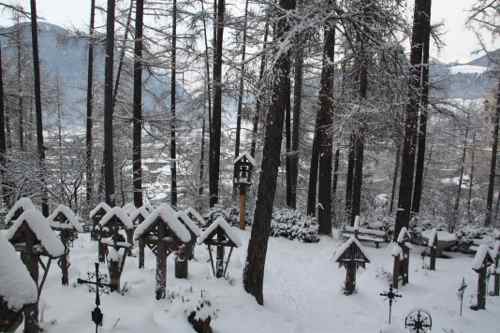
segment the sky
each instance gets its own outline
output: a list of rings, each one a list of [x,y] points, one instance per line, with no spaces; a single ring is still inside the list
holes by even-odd
[[[434,0],[432,4],[432,24],[444,23],[443,34],[442,39],[446,45],[439,51],[434,46],[431,51],[431,57],[436,58],[441,61],[446,62],[467,62],[476,57],[473,52],[480,49],[473,32],[467,29],[464,24],[468,15],[467,11],[472,5],[475,0]],[[43,17],[48,22],[66,27],[76,27],[85,30],[88,24],[90,7],[90,0],[37,0],[37,4],[39,16]],[[29,0],[4,0],[6,3],[22,5],[29,9]],[[0,14],[0,25],[9,25],[8,16],[7,11]],[[500,48],[500,40],[493,41],[489,38],[485,38],[491,48]],[[105,6],[105,1],[101,0],[95,0],[98,5]],[[239,2],[244,3],[244,0],[231,0],[236,4]],[[408,1],[413,4],[413,0]]]

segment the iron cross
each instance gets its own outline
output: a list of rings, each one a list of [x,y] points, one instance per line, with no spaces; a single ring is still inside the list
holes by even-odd
[[[388,322],[390,325],[391,321],[392,309],[393,302],[394,302],[396,298],[401,298],[402,296],[403,295],[396,293],[398,292],[394,292],[392,284],[391,284],[388,292],[380,293],[380,296],[387,297],[385,298],[389,300],[389,317]]]

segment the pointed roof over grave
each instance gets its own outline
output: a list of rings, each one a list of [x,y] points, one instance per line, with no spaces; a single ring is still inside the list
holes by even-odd
[[[7,240],[4,235],[0,234],[0,300],[6,303],[8,308],[16,311],[21,309],[24,305],[36,303],[37,299],[37,286],[19,257],[14,248]]]
[[[136,211],[136,207],[135,207],[134,203],[130,202],[122,206],[122,209],[129,215],[130,215]]]
[[[432,247],[437,246],[436,241],[438,241],[438,232],[436,228],[435,228],[433,229],[432,229],[427,238],[428,238],[428,242],[427,246],[430,247]]]
[[[482,244],[478,249],[475,255],[472,266],[472,269],[477,272],[486,267],[494,263],[493,257],[492,259],[488,246],[486,244]]]
[[[227,239],[228,246],[236,247],[240,247],[242,244],[240,239],[234,228],[227,223],[223,217],[220,216],[202,233],[198,239],[198,243],[203,243],[207,240],[211,239],[216,233],[218,229],[222,230]]]
[[[336,250],[333,259],[334,261],[342,265],[344,263],[351,262],[355,262],[363,266],[366,263],[370,263],[369,257],[366,251],[360,242],[353,236],[352,236]]]
[[[100,226],[102,227],[106,226],[109,222],[114,220],[118,220],[119,223],[122,224],[125,229],[132,229],[135,227],[134,226],[131,219],[121,207],[113,207],[103,216],[99,222]]]
[[[402,227],[398,236],[397,241],[398,243],[402,243],[406,242],[410,240],[411,236],[406,227]]]
[[[74,229],[79,232],[82,232],[83,230],[79,217],[68,207],[64,205],[59,205],[52,213],[48,218],[51,227],[61,229]]]
[[[194,236],[199,237],[202,233],[200,229],[190,217],[183,211],[180,211],[176,213],[177,217],[184,226],[186,226],[188,229]]]
[[[172,231],[179,240],[185,243],[189,242],[191,239],[191,234],[181,221],[177,217],[175,210],[171,206],[167,204],[162,204],[149,215],[136,229],[134,233],[134,240],[138,240],[141,236],[149,231],[154,225],[160,221],[166,224],[168,228]]]
[[[20,216],[22,212],[32,209],[36,209],[36,208],[30,198],[26,197],[23,197],[18,200],[15,203],[10,209],[6,215],[5,218],[5,223],[7,224],[15,221],[11,221],[15,218],[16,215]]]
[[[496,260],[496,258],[499,254],[500,256],[500,240],[497,240],[494,244],[492,250],[491,248],[490,254],[492,258],[492,259]]]
[[[24,212],[16,221],[12,227],[8,229],[6,236],[8,240],[15,244],[16,242],[23,243],[23,226],[27,227],[34,235],[44,250],[49,256],[54,258],[62,256],[65,252],[65,248],[57,235],[50,227],[49,221],[37,210],[30,209]]]
[[[91,219],[101,210],[105,210],[103,211],[108,212],[112,209],[111,208],[108,204],[104,202],[100,202],[95,208],[90,211],[89,216]]]
[[[198,211],[191,207],[189,207],[184,210],[184,211],[199,227],[204,226],[206,223],[205,219],[201,216]]]
[[[254,168],[257,165],[255,159],[247,152],[243,152],[245,153],[241,153],[233,162],[233,164],[235,164],[241,161],[245,161],[249,162]]]
[[[145,206],[142,206],[138,208],[134,208],[134,211],[129,212],[129,216],[131,220],[134,224],[139,224],[135,222],[141,215],[144,221],[150,214],[150,213],[146,208]]]

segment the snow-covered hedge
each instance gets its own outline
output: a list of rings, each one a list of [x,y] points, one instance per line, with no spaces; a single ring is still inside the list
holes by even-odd
[[[290,209],[278,209],[273,212],[271,226],[271,236],[276,237],[283,237],[292,240],[296,239],[308,243],[317,242],[319,241],[318,232],[318,225],[315,218],[308,217],[299,211]]]
[[[233,207],[225,208],[221,206],[215,206],[210,209],[207,215],[207,225],[200,227],[205,227],[211,224],[221,215],[227,223],[232,226],[239,226],[239,209]],[[247,210],[245,219],[246,225],[252,225],[252,219],[248,210]]]

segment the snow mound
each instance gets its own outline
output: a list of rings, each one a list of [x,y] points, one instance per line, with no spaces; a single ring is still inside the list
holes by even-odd
[[[19,228],[25,223],[27,223],[29,228],[32,230],[38,240],[47,252],[50,257],[61,257],[65,252],[65,248],[55,232],[50,227],[49,221],[37,210],[26,210],[20,217],[19,217],[11,228],[9,228],[6,234],[7,239],[11,240],[15,235]]]
[[[32,278],[13,247],[1,233],[0,236],[0,299],[6,302],[9,309],[15,310],[19,310],[25,305],[35,303],[37,300],[37,288]]]
[[[228,238],[237,246],[235,247],[239,247],[243,244],[242,243],[238,235],[233,227],[229,226],[229,225],[222,217],[218,217],[214,223],[213,223],[202,233],[198,239],[198,243],[200,244],[204,242],[210,234],[214,231],[219,227],[223,229]]]
[[[156,221],[159,217],[167,225],[182,242],[186,243],[191,240],[191,236],[188,230],[179,220],[176,213],[173,208],[166,204],[162,204],[149,215],[144,222],[139,225],[136,229],[134,233],[134,240],[138,240],[150,226],[152,226]]]
[[[48,218],[49,222],[52,227],[74,229],[79,232],[83,232],[83,228],[78,217],[70,208],[64,205],[59,205],[52,213]],[[61,214],[67,219],[67,223],[61,223],[55,219]]]

